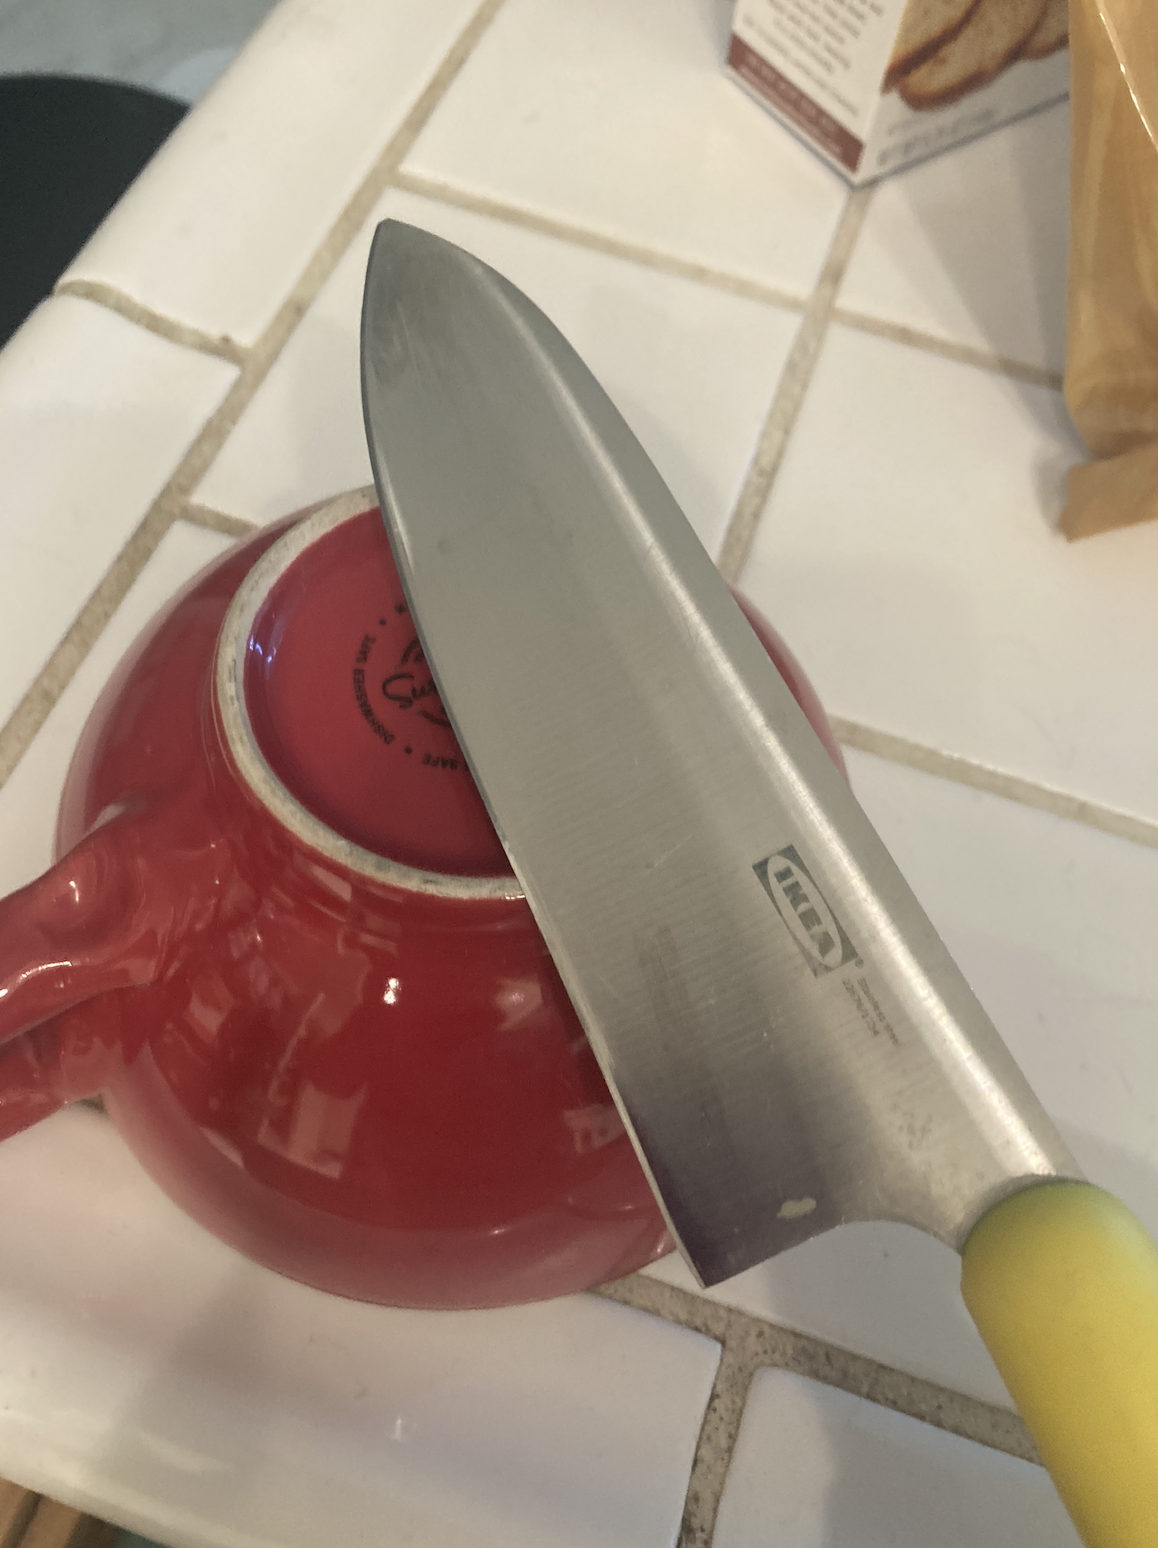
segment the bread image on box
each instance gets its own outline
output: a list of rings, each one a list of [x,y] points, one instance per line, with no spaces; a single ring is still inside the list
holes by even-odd
[[[1045,17],[1048,0],[979,0],[959,30],[920,64],[901,73],[896,84],[900,95],[911,109],[926,110],[949,105],[989,84],[1015,61],[1020,58]]]
[[[1047,0],[1041,20],[1021,50],[1021,58],[1028,60],[1043,58],[1068,46],[1068,0]]]
[[[857,185],[905,167],[1063,97],[1068,90],[1067,0],[736,0],[727,63],[740,83]]]
[[[978,0],[913,0],[903,11],[900,29],[884,77],[884,90],[891,89],[898,81],[952,41],[962,29],[977,6]]]

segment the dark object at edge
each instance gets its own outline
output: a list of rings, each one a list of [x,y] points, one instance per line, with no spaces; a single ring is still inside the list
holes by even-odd
[[[148,89],[109,81],[57,75],[17,75],[0,78],[0,347],[7,341],[34,308],[49,294],[64,269],[187,111],[188,104]]]

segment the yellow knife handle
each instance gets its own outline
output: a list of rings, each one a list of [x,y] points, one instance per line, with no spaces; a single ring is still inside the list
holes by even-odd
[[[996,1205],[975,1226],[964,1247],[961,1293],[1074,1523],[1088,1548],[1155,1548],[1158,1543],[1158,1250],[1138,1221],[1117,1199],[1087,1183],[1057,1182],[1031,1186]]]

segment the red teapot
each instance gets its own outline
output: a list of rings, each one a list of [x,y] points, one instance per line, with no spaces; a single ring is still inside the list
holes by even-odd
[[[168,604],[123,661],[89,717],[67,776],[56,833],[57,864],[43,877],[0,903],[0,1139],[78,1099],[98,1095],[130,1148],[165,1191],[206,1228],[264,1265],[331,1292],[390,1305],[464,1308],[508,1304],[573,1292],[634,1270],[671,1249],[664,1222],[457,745],[417,639],[371,490],[358,491],[260,532],[229,551]],[[741,602],[776,665],[839,766],[840,753],[805,677],[766,622]]]

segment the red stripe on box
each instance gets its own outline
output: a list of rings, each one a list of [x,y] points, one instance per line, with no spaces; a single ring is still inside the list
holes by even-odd
[[[727,62],[730,68],[763,99],[821,145],[852,173],[857,171],[865,145],[843,127],[811,98],[796,86],[738,37],[732,35]]]

